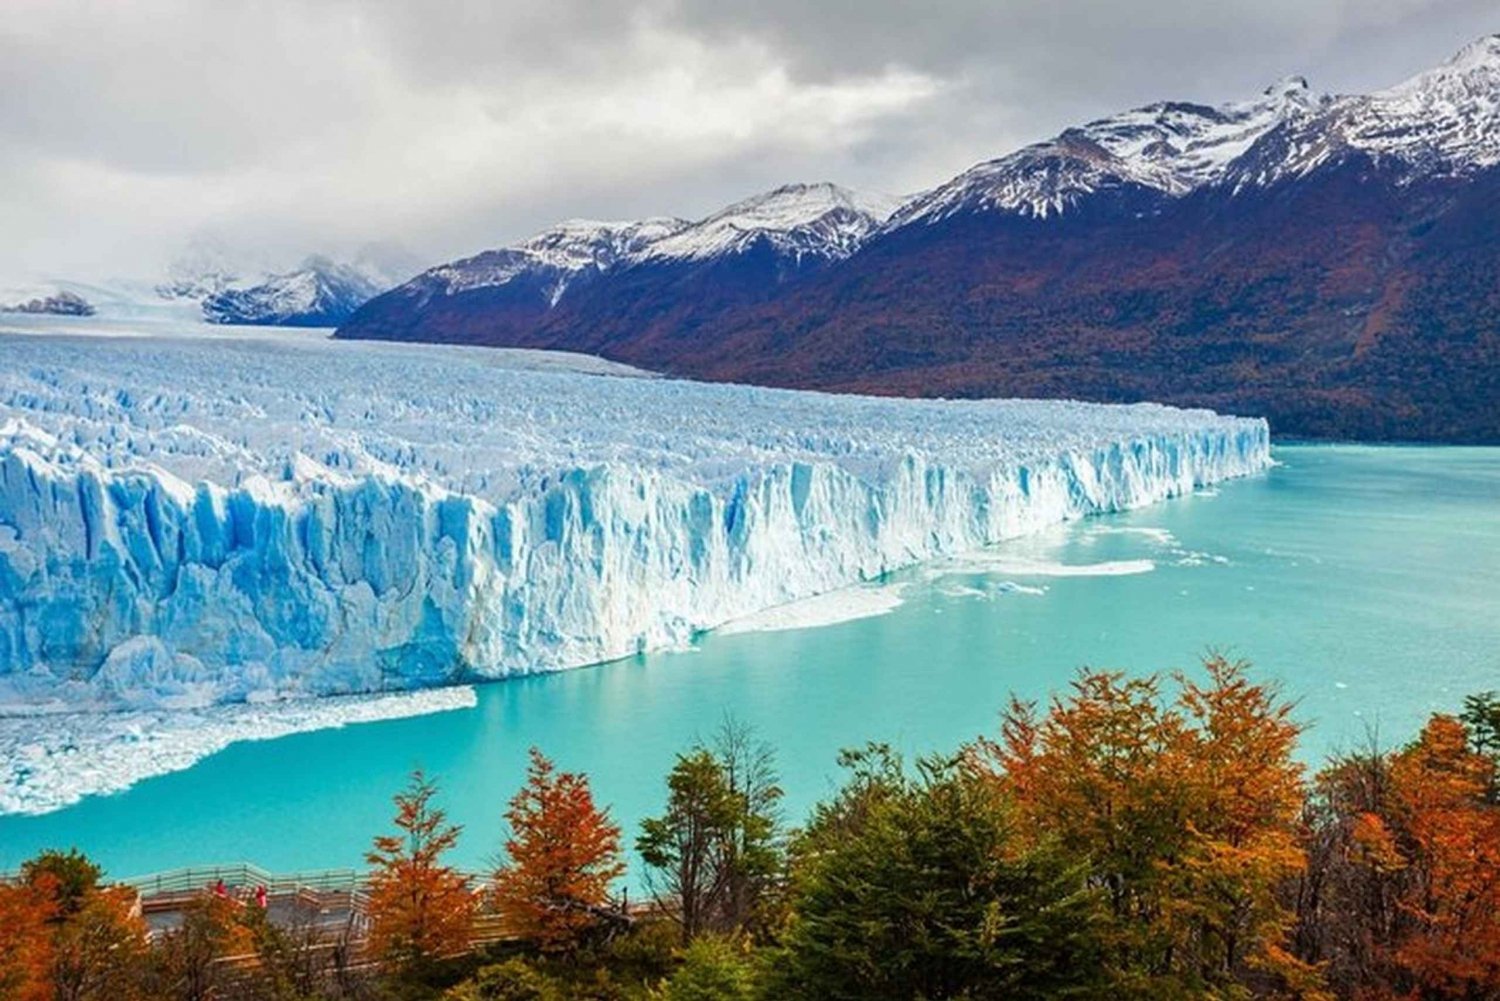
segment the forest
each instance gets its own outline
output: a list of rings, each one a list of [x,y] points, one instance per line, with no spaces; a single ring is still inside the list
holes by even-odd
[[[734,718],[680,753],[663,783],[660,812],[629,833],[616,824],[586,775],[563,770],[534,748],[526,783],[500,812],[507,832],[490,873],[464,873],[447,861],[463,833],[445,817],[439,780],[417,772],[395,796],[391,829],[371,839],[360,935],[332,935],[251,897],[204,886],[170,927],[148,927],[136,889],[115,883],[76,848],[42,852],[0,884],[0,997],[10,1001],[334,1001],[448,1001],[917,999],[1304,999],[1308,1001],[1483,1001],[1500,995],[1500,693],[1476,693],[1392,747],[1375,742],[1307,768],[1299,757],[1296,704],[1242,663],[1211,654],[1194,672],[1144,676],[1086,669],[1045,703],[1011,702],[991,732],[945,753],[909,760],[880,742],[841,753],[842,786],[796,822],[785,815],[774,750]],[[628,846],[648,894],[624,893]]]

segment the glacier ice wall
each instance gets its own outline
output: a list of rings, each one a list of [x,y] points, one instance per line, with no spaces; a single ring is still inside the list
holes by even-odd
[[[1062,520],[1139,506],[1268,465],[1266,423],[1151,405],[1121,407],[1038,401],[919,401],[863,398],[589,374],[518,352],[337,343],[313,338],[218,340],[0,336],[0,707],[12,712],[69,707],[190,706],[291,695],[385,691],[575,666],[685,642],[698,630],[938,556],[973,550]]]

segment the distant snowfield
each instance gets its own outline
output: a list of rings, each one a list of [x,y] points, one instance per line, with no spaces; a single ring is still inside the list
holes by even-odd
[[[1263,469],[1270,461],[1265,422],[1149,405],[1118,407],[1046,401],[921,401],[839,396],[667,380],[595,358],[553,353],[332,341],[319,332],[212,327],[166,316],[0,317],[0,718],[0,750],[29,770],[11,773],[0,810],[64,801],[186,764],[232,740],[324,725],[339,709],[283,700],[422,689],[591,664],[646,650],[686,646],[703,629],[796,628],[894,608],[899,592],[856,586],[902,567],[973,551],[1078,517],[1132,508]],[[132,713],[175,735],[171,754],[129,736]],[[376,703],[404,715],[422,700]]]
[[[170,343],[178,340],[190,343],[237,342],[283,348],[338,352],[346,346],[332,339],[334,329],[212,324],[199,318],[197,303],[149,302],[138,304],[118,301],[101,310],[100,315],[85,317],[0,313],[0,337],[35,336],[98,339],[146,339]],[[505,348],[392,344],[375,345],[378,350],[394,360],[407,353],[420,357],[432,354],[434,350],[447,354],[456,362],[466,359],[477,365],[495,366],[522,371],[559,371],[628,377],[657,378],[656,373],[590,355],[571,352]],[[69,284],[68,289],[88,289],[87,285]],[[347,350],[358,352],[360,345]]]

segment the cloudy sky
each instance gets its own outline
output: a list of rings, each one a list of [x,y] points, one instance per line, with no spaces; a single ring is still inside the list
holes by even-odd
[[[407,0],[5,0],[0,22],[0,279],[151,277],[191,247],[276,267],[316,251],[348,256],[365,243],[395,244],[430,263],[508,242],[564,217],[698,216],[743,195],[791,180],[829,180],[891,193],[916,190],[1076,121],[1169,96],[1215,102],[1247,96],[1284,74],[1303,73],[1317,89],[1346,92],[1379,88],[1445,59],[1464,43],[1500,28],[1494,0],[498,0],[489,3]]]

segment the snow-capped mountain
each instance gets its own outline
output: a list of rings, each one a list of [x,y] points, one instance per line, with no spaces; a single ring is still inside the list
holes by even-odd
[[[325,257],[311,257],[297,270],[270,276],[260,283],[243,286],[229,285],[202,297],[201,307],[204,319],[212,323],[320,327],[338,326],[361,305],[389,287],[389,283],[353,266],[339,264]]]
[[[1367,95],[1349,95],[1325,101],[1318,114],[1287,118],[1256,147],[1231,165],[1224,181],[1237,189],[1270,185],[1289,177],[1299,177],[1351,155],[1362,156],[1386,169],[1397,171],[1406,182],[1422,177],[1471,174],[1500,164],[1500,34],[1474,41],[1441,66],[1418,74],[1390,88]]]
[[[545,338],[540,325],[567,325],[599,304],[624,299],[649,306],[668,296],[705,308],[729,295],[736,302],[760,299],[791,279],[849,257],[889,216],[897,200],[822,183],[789,185],[748,198],[695,222],[666,216],[630,222],[567,221],[515,245],[432,268],[364,305],[344,326],[345,336],[400,339],[410,316],[438,317],[442,340],[483,343],[497,334],[519,344],[538,346]]]
[[[196,242],[168,267],[167,277],[155,286],[155,294],[167,302],[197,303],[203,319],[210,323],[316,327],[337,326],[365,301],[405,280],[420,268],[403,250],[367,245],[349,261],[338,261],[324,255],[311,255],[291,270],[276,269],[264,261],[245,260],[213,242]]]
[[[1232,163],[1266,133],[1284,122],[1306,120],[1328,101],[1311,92],[1305,79],[1291,76],[1271,86],[1254,100],[1214,107],[1182,102],[1161,102],[1066,130],[1055,138],[978,165],[898,208],[890,224],[893,229],[916,222],[935,222],[961,212],[993,210],[1040,218],[1059,214],[1102,195],[1134,191],[1150,195],[1179,196],[1220,178]]]
[[[890,221],[892,229],[915,222],[933,222],[957,213],[989,210],[1045,218],[1124,191],[1172,198],[1224,183],[1236,190],[1270,185],[1288,177],[1301,176],[1344,155],[1361,154],[1414,175],[1468,172],[1500,164],[1500,36],[1488,36],[1465,47],[1448,62],[1387,89],[1366,95],[1330,96],[1315,94],[1298,75],[1278,81],[1255,100],[1214,107],[1176,102],[1159,103],[1068,129],[1053,139],[978,165],[902,206]]]
[[[666,217],[627,222],[607,222],[588,220],[568,220],[511,247],[487,251],[473,257],[433,268],[412,280],[412,291],[422,295],[454,295],[480,288],[496,288],[514,283],[532,286],[549,305],[555,305],[573,281],[602,273],[661,239],[673,235],[689,225],[685,220]]]
[[[812,184],[791,184],[742,200],[698,222],[685,226],[645,246],[635,257],[645,261],[704,260],[746,252],[762,240],[778,255],[799,263],[804,260],[829,261],[847,257],[893,213],[900,201],[886,196],[855,192],[827,182]]]
[[[1500,354],[1500,71],[1500,35],[1471,43],[1444,64],[1374,94],[1327,96],[1288,76],[1249,100],[1215,106],[1179,101],[1159,102],[1064,130],[1055,138],[982,163],[896,207],[827,185],[787,186],[667,231],[563,287],[511,250],[492,253],[527,266],[477,275],[461,294],[436,298],[413,294],[420,280],[369,302],[340,329],[339,336],[538,347],[590,352],[657,371],[742,382],[913,395],[1056,395],[1105,401],[1155,399],[1264,413],[1289,434],[1500,440],[1496,359]]]
[[[482,290],[493,292],[505,288],[552,308],[573,285],[640,264],[698,263],[745,254],[761,244],[796,266],[806,262],[822,263],[845,258],[890,215],[898,203],[892,198],[856,193],[829,183],[788,185],[741,201],[696,222],[666,216],[622,223],[571,219],[514,245],[432,268],[392,292],[392,296],[420,308],[437,296],[451,297]]]

